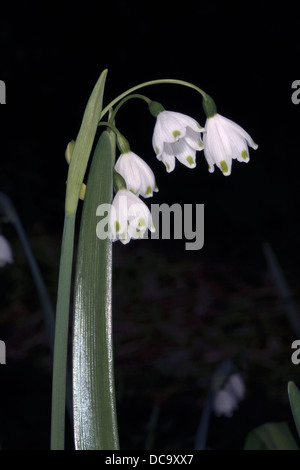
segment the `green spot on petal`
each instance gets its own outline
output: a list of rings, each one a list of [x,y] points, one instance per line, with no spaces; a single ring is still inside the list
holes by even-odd
[[[172,133],[172,134],[175,139],[181,135],[181,132],[178,130],[174,130]]]
[[[186,160],[192,167],[195,163],[193,159],[192,156],[187,156],[186,159]]]
[[[116,221],[115,224],[116,231],[119,232],[120,230],[120,225],[118,221]]]
[[[155,150],[156,154],[159,154],[160,152],[160,150],[156,145]]]
[[[244,149],[241,153],[241,155],[244,160],[248,160],[249,159],[248,152],[245,150]]]
[[[151,186],[147,186],[146,193],[146,195],[151,195],[152,193],[152,191]]]
[[[144,218],[140,218],[138,221],[138,226],[140,227],[144,227],[146,225],[145,220]]]
[[[228,167],[226,161],[225,162],[224,160],[220,162],[220,166],[223,173],[228,173]]]

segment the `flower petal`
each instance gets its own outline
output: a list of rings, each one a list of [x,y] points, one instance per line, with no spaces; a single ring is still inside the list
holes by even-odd
[[[154,132],[155,139],[159,142],[175,142],[186,135],[186,131],[187,127],[189,127],[196,132],[200,132],[202,128],[194,119],[181,113],[169,111],[164,111],[158,114],[155,127]]]
[[[239,125],[233,121],[223,116],[218,114],[218,115],[224,126],[225,126],[229,129],[230,129],[235,132],[234,133],[238,134],[242,137],[247,141],[248,145],[254,149],[258,149],[258,146],[253,140],[249,134]]]
[[[173,146],[173,150],[176,157],[180,162],[189,168],[195,168],[196,164],[195,157],[196,151],[186,143],[185,139],[181,139],[180,141],[175,143]]]
[[[153,191],[159,191],[156,185],[154,173],[144,160],[131,151],[120,155],[115,165],[116,170],[124,179],[126,183],[127,189],[133,192],[138,195],[142,195],[144,197],[149,197],[153,195]]]
[[[203,150],[204,146],[200,136],[200,133],[195,131],[189,127],[188,127],[186,131],[185,140],[189,146],[196,150],[200,151]]]
[[[115,240],[119,239],[123,244],[127,244],[131,238],[142,238],[147,230],[155,231],[151,214],[147,206],[134,194],[128,190],[119,190],[115,196],[112,205],[109,222],[111,239],[115,241]]]
[[[174,144],[169,143],[165,143],[163,149],[162,153],[159,155],[157,155],[158,160],[162,161],[165,164],[167,172],[169,173],[173,171],[175,167],[175,157],[173,153],[173,146]]]

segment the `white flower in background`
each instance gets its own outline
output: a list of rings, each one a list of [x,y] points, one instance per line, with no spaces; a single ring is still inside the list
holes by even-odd
[[[133,192],[138,196],[149,197],[153,195],[153,191],[159,191],[156,185],[154,173],[144,160],[134,153],[135,152],[130,151],[120,155],[115,165],[115,169],[124,179],[126,183],[127,189]]]
[[[236,396],[238,400],[243,400],[245,396],[245,385],[243,380],[240,374],[239,373],[235,373],[230,376],[228,381],[226,384],[225,389]]]
[[[217,417],[224,415],[227,417],[231,417],[232,416],[234,411],[238,408],[238,401],[236,397],[232,394],[226,390],[220,389],[216,394],[214,404],[214,411]]]
[[[203,150],[203,143],[200,134],[203,130],[196,120],[186,115],[176,112],[166,111],[164,110],[157,115],[152,142],[154,150],[158,159],[164,163],[168,172],[174,171],[175,165],[175,157],[187,167],[192,168],[196,166],[195,158],[197,150]]]
[[[258,147],[247,132],[237,124],[217,113],[212,116],[207,118],[203,136],[204,152],[209,168],[209,172],[214,172],[215,163],[225,176],[230,175],[231,171],[232,159],[236,159],[241,162],[249,162],[249,157],[248,146],[249,146],[256,150]]]
[[[152,232],[155,232],[155,229],[150,211],[143,201],[140,200],[137,196],[127,189],[120,189],[115,196],[111,207],[109,219],[110,235],[113,241],[118,240],[119,239],[123,244],[127,244],[132,239],[143,238],[145,233],[148,229]]]
[[[215,396],[213,408],[215,413],[218,417],[223,415],[227,417],[232,417],[233,413],[238,407],[240,401],[244,399],[245,393],[245,387],[244,382],[240,374],[237,373],[230,375],[230,376],[223,388],[218,390]]]
[[[0,267],[2,267],[6,265],[6,264],[10,264],[14,262],[12,252],[10,245],[6,239],[3,235],[0,235]]]

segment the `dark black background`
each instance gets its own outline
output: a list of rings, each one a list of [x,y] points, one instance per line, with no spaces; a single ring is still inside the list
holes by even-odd
[[[167,174],[163,165],[156,160],[151,143],[154,122],[143,102],[132,101],[119,113],[118,126],[130,142],[132,150],[145,158],[155,172],[159,191],[154,197],[154,203],[205,203],[205,244],[200,253],[186,252],[183,243],[163,241],[140,242],[143,250],[151,250],[158,258],[165,252],[176,266],[177,261],[217,263],[237,263],[243,269],[249,269],[256,283],[266,266],[261,247],[264,241],[270,242],[279,258],[297,297],[297,276],[299,261],[299,132],[300,108],[291,102],[292,82],[299,77],[299,13],[290,3],[278,4],[229,1],[141,2],[115,0],[111,2],[62,2],[57,5],[50,3],[17,2],[1,7],[0,24],[0,79],[6,82],[7,104],[0,107],[0,190],[11,196],[33,244],[45,239],[45,245],[39,245],[42,270],[51,287],[54,302],[61,232],[63,223],[65,184],[67,169],[64,153],[67,143],[76,137],[87,101],[95,83],[103,69],[108,69],[104,100],[105,104],[128,88],[141,82],[158,78],[176,78],[195,83],[213,97],[220,113],[237,122],[248,131],[259,146],[257,151],[250,150],[250,162],[246,165],[233,161],[232,176],[225,178],[217,168],[214,174],[209,174],[203,153],[197,153],[197,168],[192,171],[177,163],[174,173]],[[162,103],[165,108],[191,115],[203,125],[205,121],[200,96],[192,90],[172,85],[161,85],[143,90],[147,96]],[[7,448],[47,448],[48,430],[40,438],[24,438],[25,428],[21,427],[15,442],[13,429],[5,439],[5,425],[1,432],[1,438]],[[6,377],[14,377],[9,386],[16,390],[25,379],[21,354],[12,359],[17,372],[6,365]],[[39,387],[32,382],[37,370],[27,365],[33,390],[28,390],[28,404],[21,402],[20,409],[31,406]],[[21,302],[38,310],[38,302],[32,300],[34,290],[27,286]],[[47,426],[49,413],[48,390],[49,377],[44,378],[46,417],[41,426]],[[6,233],[17,246],[17,239],[8,226]],[[116,256],[122,256],[126,249],[116,245]],[[238,273],[228,269],[228,277],[238,277]],[[7,388],[4,399],[12,392]],[[130,244],[128,253],[136,249]],[[9,413],[3,422],[10,422]],[[19,282],[25,282],[20,273]]]
[[[213,96],[220,112],[243,126],[259,145],[259,150],[251,153],[251,162],[248,166],[234,164],[231,178],[224,178],[219,171],[209,176],[203,154],[198,154],[198,169],[191,173],[177,164],[176,171],[168,176],[154,157],[151,142],[153,122],[142,103],[132,102],[120,114],[119,127],[129,139],[133,149],[153,165],[161,192],[159,201],[205,202],[206,208],[207,233],[206,240],[208,244],[223,222],[231,220],[223,234],[225,244],[232,246],[233,237],[227,231],[234,233],[234,242],[250,235],[251,245],[262,238],[275,238],[280,243],[283,233],[295,241],[294,218],[297,212],[297,147],[298,143],[297,122],[299,110],[291,101],[291,84],[297,77],[297,16],[291,8],[270,7],[263,1],[259,7],[247,7],[240,2],[188,2],[174,5],[144,2],[117,2],[108,6],[101,2],[74,5],[64,1],[59,7],[19,2],[1,15],[1,76],[7,86],[7,105],[1,108],[1,189],[12,197],[28,224],[41,223],[51,230],[61,228],[66,168],[63,156],[67,142],[76,137],[87,100],[96,80],[104,68],[109,69],[104,99],[106,104],[119,93],[140,82],[156,78],[173,77],[193,82]],[[162,85],[144,91],[153,99],[161,100],[166,108],[190,114],[204,124],[201,100],[195,92],[179,87]]]

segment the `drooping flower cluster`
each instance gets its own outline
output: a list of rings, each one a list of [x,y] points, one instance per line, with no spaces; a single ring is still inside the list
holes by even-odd
[[[248,145],[254,149],[258,147],[254,142],[248,133],[237,124],[217,113],[207,117],[204,129],[193,119],[180,113],[165,111],[158,114],[153,136],[153,147],[159,160],[163,161],[169,173],[175,169],[175,157],[187,167],[192,168],[196,166],[195,156],[197,151],[204,150],[204,154],[208,164],[208,169],[212,174],[215,164],[227,177],[231,172],[232,160],[236,159],[241,162],[249,162],[249,156]]]
[[[174,171],[176,159],[188,168],[196,168],[196,152],[204,149],[204,155],[207,161],[209,172],[213,173],[215,164],[227,177],[231,172],[232,160],[236,159],[241,162],[249,162],[249,156],[248,145],[256,150],[257,146],[247,132],[234,122],[218,114],[213,100],[207,95],[203,101],[203,107],[207,117],[204,128],[193,118],[181,113],[165,110],[159,103],[150,101],[149,110],[156,118],[152,141],[153,148],[159,161],[163,162],[168,173]],[[113,240],[119,239],[124,243],[128,243],[131,238],[143,238],[147,230],[155,231],[151,215],[148,208],[141,200],[139,196],[146,198],[153,196],[153,192],[158,191],[153,172],[143,159],[130,150],[129,145],[125,138],[125,145],[121,145],[121,153],[115,165],[115,172],[122,177],[123,184],[117,188],[117,192],[113,201],[110,219],[110,233]]]
[[[110,227],[110,235],[113,240],[120,240],[123,244],[127,244],[131,238],[135,239],[144,237],[148,229],[153,233],[155,230],[151,214],[147,206],[139,197],[140,196],[147,198],[152,196],[154,192],[158,191],[154,174],[151,169],[144,160],[130,150],[120,155],[115,165],[115,174],[118,178],[117,191],[112,204],[109,223]]]

